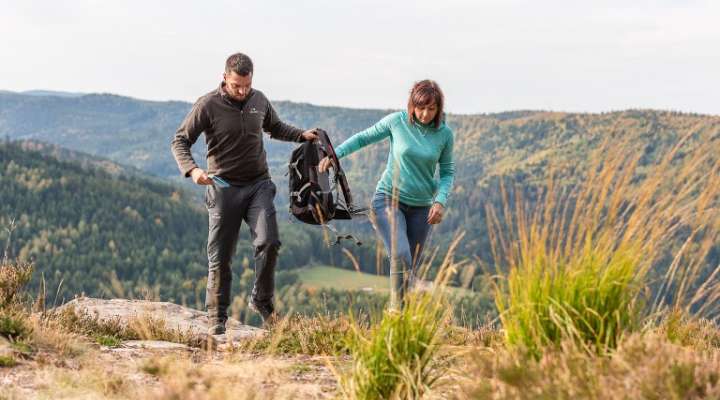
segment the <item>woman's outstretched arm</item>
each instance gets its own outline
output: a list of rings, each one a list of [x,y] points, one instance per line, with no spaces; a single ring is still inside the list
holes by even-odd
[[[349,155],[358,150],[373,143],[378,142],[391,135],[391,127],[394,120],[399,116],[395,113],[385,117],[369,128],[353,135],[335,149],[338,158],[342,158]]]
[[[445,207],[454,182],[455,166],[453,159],[453,154],[454,140],[453,135],[451,135],[441,153],[439,160],[439,171],[440,181],[438,191],[434,201],[441,204]]]

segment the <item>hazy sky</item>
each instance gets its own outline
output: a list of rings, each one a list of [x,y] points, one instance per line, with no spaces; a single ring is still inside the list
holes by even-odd
[[[272,99],[364,108],[402,108],[412,82],[428,77],[437,80],[445,92],[450,112],[470,113],[525,109],[544,109],[564,111],[604,111],[631,108],[657,108],[720,114],[720,0],[530,1],[498,0],[469,1],[449,0],[417,1],[204,1],[60,1],[0,0],[0,89],[17,91],[39,89],[87,92],[110,92],[144,99],[193,101],[219,84],[226,56],[238,50],[249,54],[256,63],[254,85]]]

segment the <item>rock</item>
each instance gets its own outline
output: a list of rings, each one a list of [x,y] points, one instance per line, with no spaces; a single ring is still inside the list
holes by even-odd
[[[162,350],[187,350],[190,348],[186,345],[177,343],[168,342],[166,341],[150,340],[130,340],[122,343],[122,347],[126,348],[139,349]]]
[[[91,316],[96,316],[99,320],[106,321],[116,320],[125,326],[133,319],[140,319],[149,317],[155,320],[164,320],[166,328],[201,337],[206,335],[208,328],[207,313],[168,302],[157,302],[141,300],[113,299],[108,300],[84,297],[79,297],[57,308],[60,311],[69,308],[80,314],[84,313]],[[237,320],[230,318],[227,322],[227,335],[222,335],[224,340],[238,341],[262,335],[265,331],[261,329],[242,324]],[[148,345],[149,341],[140,341]],[[219,340],[220,334],[214,337]]]
[[[10,342],[5,338],[0,336],[0,356],[5,357],[12,357],[14,353],[14,351],[12,347]]]

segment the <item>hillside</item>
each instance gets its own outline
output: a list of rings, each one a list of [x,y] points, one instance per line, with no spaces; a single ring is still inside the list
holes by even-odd
[[[136,174],[119,174],[117,164],[96,157],[35,142],[10,142],[0,144],[0,241],[9,258],[32,261],[36,269],[30,288],[51,304],[60,303],[78,294],[106,298],[115,296],[164,300],[203,309],[207,271],[206,245],[207,231],[207,215],[187,193],[175,186]],[[296,268],[317,264],[343,266],[351,263],[341,247],[325,244],[322,230],[301,224],[281,221],[281,247],[276,280],[278,309],[310,315],[320,312],[344,313],[357,297],[365,299],[359,307],[381,308],[386,298],[384,293],[362,293],[355,297],[351,292],[359,290],[356,272],[327,267],[323,272]],[[252,289],[253,275],[253,253],[247,228],[243,226],[233,265],[233,313],[245,323],[259,324],[259,318],[247,310],[246,299]],[[476,317],[493,311],[487,295],[458,298],[469,313]],[[368,259],[376,251],[374,245],[353,250]],[[387,285],[386,278],[375,275],[361,274],[371,281]],[[338,285],[338,279],[349,281]],[[313,284],[304,287],[305,280]]]
[[[641,163],[648,166],[658,161],[658,155],[673,145],[687,132],[695,133],[689,140],[689,149],[719,140],[720,117],[649,110],[630,110],[598,114],[523,111],[473,115],[448,115],[448,122],[455,132],[456,184],[445,221],[434,229],[431,237],[432,245],[445,248],[457,230],[467,231],[458,253],[473,261],[472,269],[492,271],[494,263],[489,246],[485,210],[487,206],[502,208],[499,187],[500,177],[525,193],[535,192],[546,185],[552,172],[561,185],[571,186],[577,183],[590,166],[590,154],[608,139],[611,143],[606,149],[633,149],[643,156]],[[180,180],[169,150],[169,141],[191,104],[182,102],[153,102],[106,94],[94,94],[71,98],[0,93],[0,134],[13,138],[34,138],[99,155],[164,178]],[[390,111],[386,110],[358,110],[278,101],[275,105],[282,119],[301,127],[319,126],[329,131],[337,143],[372,124]],[[352,155],[344,164],[356,199],[361,204],[368,202],[386,160],[387,142]],[[267,151],[273,175],[279,189],[276,201],[284,222],[287,199],[285,164],[293,144],[267,140]],[[349,247],[365,272],[378,271],[374,249]],[[354,224],[337,223],[342,229],[358,234],[365,243],[374,243],[374,236],[367,221],[362,220]],[[332,249],[331,264],[351,266],[340,250]],[[204,148],[201,142],[195,148],[199,161]]]
[[[11,257],[34,261],[38,269],[33,286],[39,289],[43,277],[51,301],[58,290],[61,296],[57,300],[80,293],[96,296],[120,295],[159,298],[201,306],[207,273],[205,249],[207,237],[207,212],[184,190],[136,170],[128,171],[115,163],[97,157],[36,142],[0,142],[0,241]],[[306,265],[313,259],[330,264],[341,254],[340,247],[311,246],[307,243],[323,243],[322,231],[297,224],[283,223],[281,230],[283,241],[278,268],[282,270]],[[234,266],[235,274],[242,275],[244,269],[251,267],[252,253],[247,227],[243,227]],[[240,290],[241,281],[236,278],[234,290]]]
[[[9,142],[0,144],[0,242],[9,256],[34,261],[37,269],[33,286],[37,289],[44,278],[49,300],[53,302],[56,291],[61,295],[57,300],[83,292],[95,296],[119,295],[162,298],[166,300],[196,304],[204,291],[206,268],[207,213],[187,193],[175,186],[135,173],[120,172],[117,164],[88,155],[34,142]],[[308,237],[321,243],[320,231],[303,232],[298,224],[284,224],[283,229],[284,245],[281,251],[280,270],[305,265],[314,257],[330,262],[333,254],[305,243]],[[247,267],[252,254],[249,242],[243,239],[239,246],[236,266],[243,265]],[[247,238],[247,231],[243,229],[242,237]]]
[[[61,296],[80,292],[109,294],[112,290],[138,294],[175,281],[174,287],[165,286],[161,292],[175,296],[185,280],[201,276],[206,269],[202,253],[203,233],[197,229],[185,229],[189,226],[205,226],[205,218],[202,212],[190,205],[185,195],[177,188],[138,177],[113,174],[95,165],[84,165],[78,161],[62,161],[17,143],[0,144],[0,185],[3,189],[0,205],[0,224],[3,228],[2,242],[9,240],[10,255],[34,260],[38,270],[37,279],[44,277],[48,292],[53,293],[60,289]],[[16,224],[9,239],[7,229],[12,228],[12,220]],[[112,279],[119,279],[120,287]]]

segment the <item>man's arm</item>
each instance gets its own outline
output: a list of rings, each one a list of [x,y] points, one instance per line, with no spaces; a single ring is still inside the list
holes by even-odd
[[[192,170],[199,168],[192,156],[191,147],[196,141],[201,133],[207,129],[210,125],[210,119],[208,113],[206,102],[201,99],[194,104],[192,109],[187,115],[177,131],[171,143],[171,149],[181,174],[185,177],[190,176]]]
[[[303,136],[304,131],[302,129],[292,126],[281,121],[271,103],[267,101],[268,104],[263,123],[263,130],[270,133],[272,138],[284,141],[301,142],[306,139]]]

